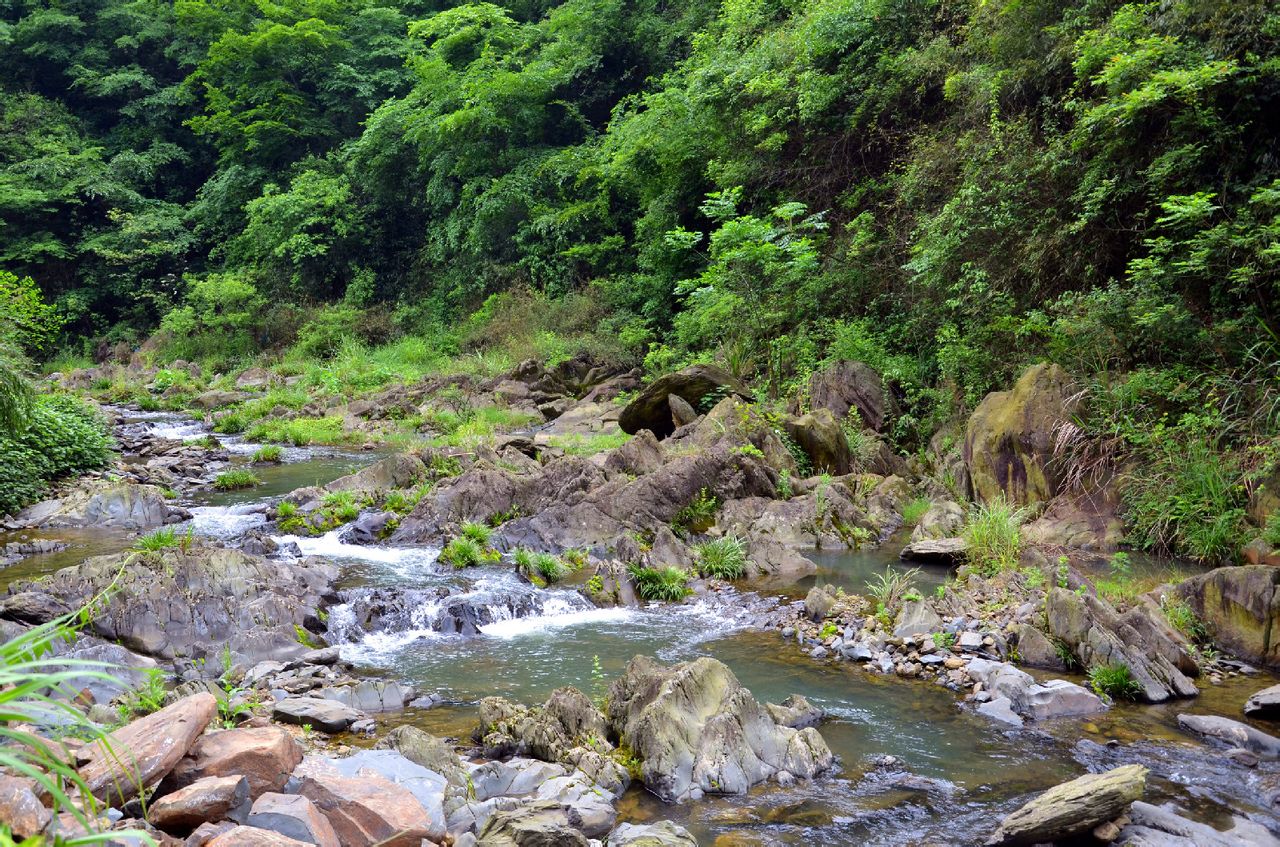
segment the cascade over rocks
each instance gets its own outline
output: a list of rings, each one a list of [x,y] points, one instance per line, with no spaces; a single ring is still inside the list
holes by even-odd
[[[1189,604],[1200,619],[1210,628],[1215,644],[1247,661],[1258,663],[1271,667],[1280,667],[1280,568],[1258,565],[1225,567],[1189,578],[1176,587],[1175,592]]]
[[[41,623],[67,610],[83,606],[114,584],[115,589],[92,618],[87,630],[145,655],[170,659],[178,656],[216,660],[225,647],[251,661],[291,658],[305,653],[308,648],[298,642],[297,627],[319,627],[317,612],[337,575],[337,567],[317,560],[275,561],[220,547],[198,547],[186,552],[175,548],[143,555],[119,554],[91,558],[33,583],[10,586],[11,595],[0,602],[0,617]],[[40,621],[25,612],[40,603],[48,610]]]
[[[661,439],[669,435],[676,429],[668,400],[668,395],[676,395],[696,409],[705,396],[717,390],[725,394],[736,394],[750,401],[752,394],[744,383],[724,370],[710,364],[697,364],[660,377],[644,388],[623,410],[618,422],[625,433],[634,434],[646,428]]]
[[[610,685],[607,716],[611,730],[641,759],[641,777],[647,787],[666,802],[683,802],[707,794],[743,794],[752,786],[771,779],[786,783],[796,778],[810,778],[833,766],[833,756],[820,735],[812,728],[796,730],[777,724],[767,709],[754,698],[723,663],[707,657],[665,668],[647,657],[638,656],[630,662],[623,676]]]
[[[1191,678],[1199,673],[1195,660],[1186,649],[1180,636],[1165,620],[1159,610],[1149,603],[1139,604],[1121,615],[1103,599],[1090,595],[1082,596],[1063,588],[1054,587],[1045,600],[1050,635],[1062,640],[1084,668],[1110,664],[1120,664],[1128,667],[1133,678],[1141,687],[1143,698],[1150,702],[1162,702],[1173,697],[1191,697],[1199,693]]]
[[[992,392],[983,399],[969,419],[964,442],[964,457],[974,498],[984,502],[1003,496],[1019,505],[1050,501],[1058,492],[1062,480],[1052,461],[1054,428],[1066,419],[1070,380],[1066,372],[1056,364],[1039,364],[1025,371],[1010,391]]]

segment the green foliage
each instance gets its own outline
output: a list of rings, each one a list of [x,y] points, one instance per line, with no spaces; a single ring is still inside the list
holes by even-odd
[[[952,632],[939,632],[933,634],[931,637],[936,647],[943,650],[949,650],[956,644],[956,634]]]
[[[167,691],[165,673],[159,669],[149,669],[146,674],[146,680],[141,686],[125,693],[122,697],[118,709],[122,722],[128,722],[138,716],[150,714],[163,708]]]
[[[30,277],[19,277],[9,272],[0,270],[0,342],[12,343],[28,355],[34,355],[47,348],[61,328],[65,320],[56,308],[44,302],[41,292]]]
[[[600,433],[596,434],[571,434],[552,436],[549,441],[550,446],[563,450],[567,455],[584,456],[591,456],[604,451],[616,449],[631,439],[629,435],[618,433]]]
[[[1142,693],[1142,686],[1134,679],[1128,666],[1117,663],[1093,666],[1088,673],[1089,685],[1099,696],[1109,700],[1120,699],[1136,700]]]
[[[104,423],[96,411],[84,402],[63,393],[37,396],[22,415],[22,425],[16,429],[0,428],[0,514],[11,513],[40,498],[50,482],[65,476],[101,468],[109,461],[113,444]]]
[[[1209,637],[1209,631],[1205,624],[1186,601],[1175,597],[1162,596],[1160,602],[1161,609],[1169,623],[1182,633],[1192,644],[1200,644],[1206,642]]]
[[[691,502],[677,511],[671,522],[672,529],[678,535],[683,536],[689,533],[702,532],[714,525],[716,513],[719,507],[719,498],[703,487],[694,497]]]
[[[779,474],[779,478],[776,488],[776,492],[778,499],[789,500],[793,494],[791,475],[789,470],[784,468]]]
[[[484,548],[472,538],[464,536],[460,536],[451,540],[443,549],[439,557],[440,561],[457,569],[480,565],[483,560]]]
[[[256,464],[279,463],[282,461],[282,449],[276,445],[265,445],[256,449],[251,458],[251,461]]]
[[[689,576],[687,572],[677,567],[671,566],[652,568],[633,564],[628,567],[629,575],[635,587],[637,595],[643,600],[673,602],[683,599],[691,592],[687,584]]]
[[[1280,511],[1275,511],[1267,516],[1261,536],[1266,543],[1270,545],[1273,549],[1280,548]]]
[[[249,428],[245,435],[246,440],[258,442],[271,442],[301,447],[319,444],[342,444],[352,439],[344,430],[341,417],[332,416],[319,418],[296,418],[287,420],[275,419],[260,421]]]
[[[734,580],[742,578],[746,572],[747,561],[745,545],[741,539],[731,534],[699,544],[695,548],[698,572],[702,575],[725,580]]]
[[[902,523],[903,527],[913,527],[918,524],[921,519],[931,506],[931,501],[927,498],[916,498],[904,505],[902,511]]]
[[[255,487],[260,484],[259,478],[251,471],[247,469],[233,469],[217,475],[213,484],[216,489],[223,491],[229,491],[245,489]]]
[[[909,593],[914,594],[914,599],[919,600],[920,596],[913,586],[921,571],[917,568],[902,570],[890,565],[882,573],[878,574],[866,584],[869,597],[873,599],[890,614],[894,613]]]
[[[188,528],[187,532],[181,535],[172,527],[162,527],[138,538],[134,544],[134,550],[140,552],[160,552],[167,549],[178,549],[184,552],[189,551],[194,542],[194,532],[193,528]]]
[[[464,522],[460,529],[462,537],[472,540],[482,547],[487,547],[489,543],[491,532],[490,528],[484,524],[472,522]]]
[[[1003,498],[997,498],[987,503],[974,505],[961,534],[967,545],[967,560],[981,573],[988,576],[1018,567],[1021,544],[1019,528],[1025,518],[1025,514]]]

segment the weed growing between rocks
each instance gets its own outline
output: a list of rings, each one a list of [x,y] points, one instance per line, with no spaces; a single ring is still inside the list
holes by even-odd
[[[628,567],[628,571],[637,593],[643,600],[674,602],[682,599],[690,593],[687,583],[689,576],[687,572],[679,568],[672,566],[653,568],[633,564]]]
[[[1024,512],[1003,498],[997,498],[987,503],[974,505],[962,533],[967,545],[967,558],[981,575],[989,577],[1018,565],[1021,545],[1019,529],[1026,516]]]
[[[708,576],[726,580],[734,580],[742,578],[746,573],[747,562],[745,545],[738,537],[730,535],[699,544],[695,549],[698,560],[698,572],[704,577]]]
[[[256,487],[261,481],[252,471],[245,469],[234,469],[222,473],[217,476],[213,484],[216,489],[223,491],[241,490]]]
[[[440,561],[445,564],[451,565],[456,569],[477,566],[483,561],[485,549],[472,538],[465,536],[460,536],[451,540],[443,549],[439,557]]]
[[[282,462],[282,448],[277,445],[264,445],[256,450],[251,457],[251,461],[256,464],[277,464]]]
[[[1136,700],[1142,691],[1141,685],[1134,679],[1128,666],[1116,663],[1093,666],[1088,672],[1088,682],[1095,693],[1107,700],[1123,699]]]

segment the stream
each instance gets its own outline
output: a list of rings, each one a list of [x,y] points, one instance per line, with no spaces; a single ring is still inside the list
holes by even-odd
[[[345,545],[338,530],[316,538],[277,537],[343,566],[340,604],[330,609],[328,640],[341,645],[343,657],[369,675],[394,677],[442,698],[440,707],[381,717],[453,738],[468,736],[476,722],[475,702],[493,694],[528,703],[541,703],[557,686],[572,685],[597,696],[635,654],[651,654],[668,663],[708,655],[725,662],[760,701],[778,702],[791,693],[803,694],[829,714],[819,729],[841,762],[836,775],[790,788],[764,785],[746,797],[710,798],[684,806],[665,806],[636,783],[619,804],[620,820],[644,822],[669,818],[689,828],[702,844],[904,845],[982,843],[999,820],[1037,792],[1078,775],[1109,755],[1106,741],[1155,743],[1168,753],[1168,765],[1154,768],[1145,800],[1158,803],[1172,798],[1211,822],[1223,820],[1233,804],[1224,785],[1197,765],[1205,749],[1177,730],[1177,712],[1217,713],[1239,718],[1241,705],[1250,693],[1274,681],[1265,675],[1229,678],[1221,686],[1206,685],[1199,700],[1162,706],[1121,705],[1094,719],[1010,730],[961,708],[954,694],[933,684],[868,674],[852,663],[815,661],[777,635],[754,627],[762,610],[800,600],[815,580],[861,591],[871,575],[898,564],[896,544],[856,553],[816,553],[819,574],[797,583],[742,593],[731,589],[693,597],[685,604],[597,609],[572,588],[536,589],[504,567],[485,566],[458,571],[438,565],[436,548]],[[201,492],[181,502],[192,511],[194,532],[226,542],[265,521],[263,506],[300,486],[321,484],[374,462],[381,454],[328,448],[287,448],[281,465],[254,468],[264,483],[250,492]],[[124,548],[130,540],[88,535],[60,553],[32,557],[3,572],[3,582],[53,571],[89,555]],[[129,413],[134,424],[168,437],[203,438],[209,429],[173,414]],[[234,437],[218,436],[237,462],[247,461],[254,447]],[[947,578],[945,569],[922,569],[916,583],[926,592]]]

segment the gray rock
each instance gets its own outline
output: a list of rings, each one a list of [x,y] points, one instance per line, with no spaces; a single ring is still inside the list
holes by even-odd
[[[957,537],[964,524],[966,517],[965,509],[954,500],[944,499],[932,503],[912,532],[911,539],[912,543],[926,541]]]
[[[609,836],[606,842],[606,847],[697,847],[697,842],[687,830],[669,821],[661,821],[657,823],[644,825],[625,823],[619,825]]]
[[[475,799],[481,801],[500,796],[523,796],[533,793],[539,785],[550,779],[567,775],[567,769],[560,765],[528,758],[514,758],[506,762],[498,761],[487,762],[472,769],[470,775]]]
[[[376,743],[375,748],[394,750],[412,762],[438,774],[445,778],[451,791],[467,792],[469,777],[463,761],[445,741],[413,726],[403,725],[395,728]]]
[[[1023,719],[1013,711],[1012,704],[1009,698],[1001,696],[983,703],[977,707],[977,712],[985,716],[1004,723],[1019,727],[1023,726]]]
[[[766,706],[771,716],[777,724],[795,729],[800,729],[805,727],[816,726],[820,723],[825,714],[823,709],[812,704],[802,695],[791,694],[780,704],[767,703]]]
[[[264,794],[255,801],[247,819],[248,825],[262,829],[273,831],[301,842],[319,847],[341,847],[333,827],[315,805],[307,798],[300,795],[289,795],[269,792]]]
[[[815,586],[809,590],[804,603],[806,612],[811,620],[818,621],[825,619],[835,605],[836,595],[823,586]]]
[[[1138,765],[1126,765],[1101,774],[1087,774],[1048,790],[1005,818],[987,843],[1007,847],[1054,842],[1081,835],[1120,816],[1144,792],[1147,769]]]
[[[31,527],[87,527],[141,530],[157,527],[169,522],[174,514],[159,487],[98,479],[91,481],[61,498],[37,503],[22,510],[15,516],[18,522]]]
[[[1105,709],[1105,705],[1096,695],[1080,686],[1064,680],[1052,680],[1040,685],[1028,674],[1007,663],[974,658],[967,666],[969,676],[980,683],[996,697],[1007,697],[1016,713],[1033,720],[1039,720],[1096,713]]]
[[[495,812],[487,821],[479,834],[477,844],[486,847],[589,847],[589,840],[570,820],[569,811],[555,801],[539,801],[520,805],[514,809]]]
[[[351,708],[368,714],[399,711],[403,709],[406,701],[412,699],[413,691],[393,681],[373,680],[363,680],[353,686],[322,688],[317,696],[343,703]]]
[[[1238,721],[1219,716],[1181,714],[1177,716],[1179,725],[1194,732],[1255,753],[1260,759],[1273,760],[1280,759],[1280,739]]]
[[[326,764],[343,776],[356,777],[372,773],[406,789],[420,802],[432,821],[442,826],[434,831],[432,837],[443,835],[442,823],[445,817],[443,809],[444,798],[448,785],[445,777],[414,762],[394,750],[361,750],[346,758],[326,760]]]
[[[1254,693],[1246,702],[1243,709],[1246,716],[1265,719],[1273,719],[1280,718],[1280,685],[1274,685]]]
[[[936,614],[925,600],[904,602],[897,618],[893,633],[895,637],[902,637],[914,635],[925,635],[940,631],[943,625],[941,618]]]
[[[658,378],[643,389],[621,412],[618,422],[624,432],[634,434],[643,429],[651,430],[659,439],[672,433],[674,429],[668,396],[674,394],[695,408],[706,395],[718,390],[728,394],[735,394],[749,401],[753,399],[750,392],[742,382],[725,371],[713,365],[699,364]]]
[[[301,725],[308,724],[318,730],[331,734],[339,733],[347,730],[353,723],[366,717],[363,713],[349,707],[340,702],[313,697],[289,697],[273,705],[273,719],[283,722]]]
[[[590,838],[600,838],[612,829],[618,817],[610,796],[579,774],[548,779],[538,786],[535,795],[538,800],[553,801],[560,804],[567,812],[569,823]]]
[[[913,542],[905,546],[900,553],[901,559],[926,563],[956,566],[963,563],[966,557],[967,543],[961,538],[925,539]]]
[[[1280,841],[1262,825],[1241,817],[1234,817],[1232,829],[1221,831],[1205,824],[1192,821],[1172,810],[1137,801],[1133,803],[1129,813],[1129,823],[1121,829],[1118,840],[1114,843],[1119,847],[1280,847]]]

